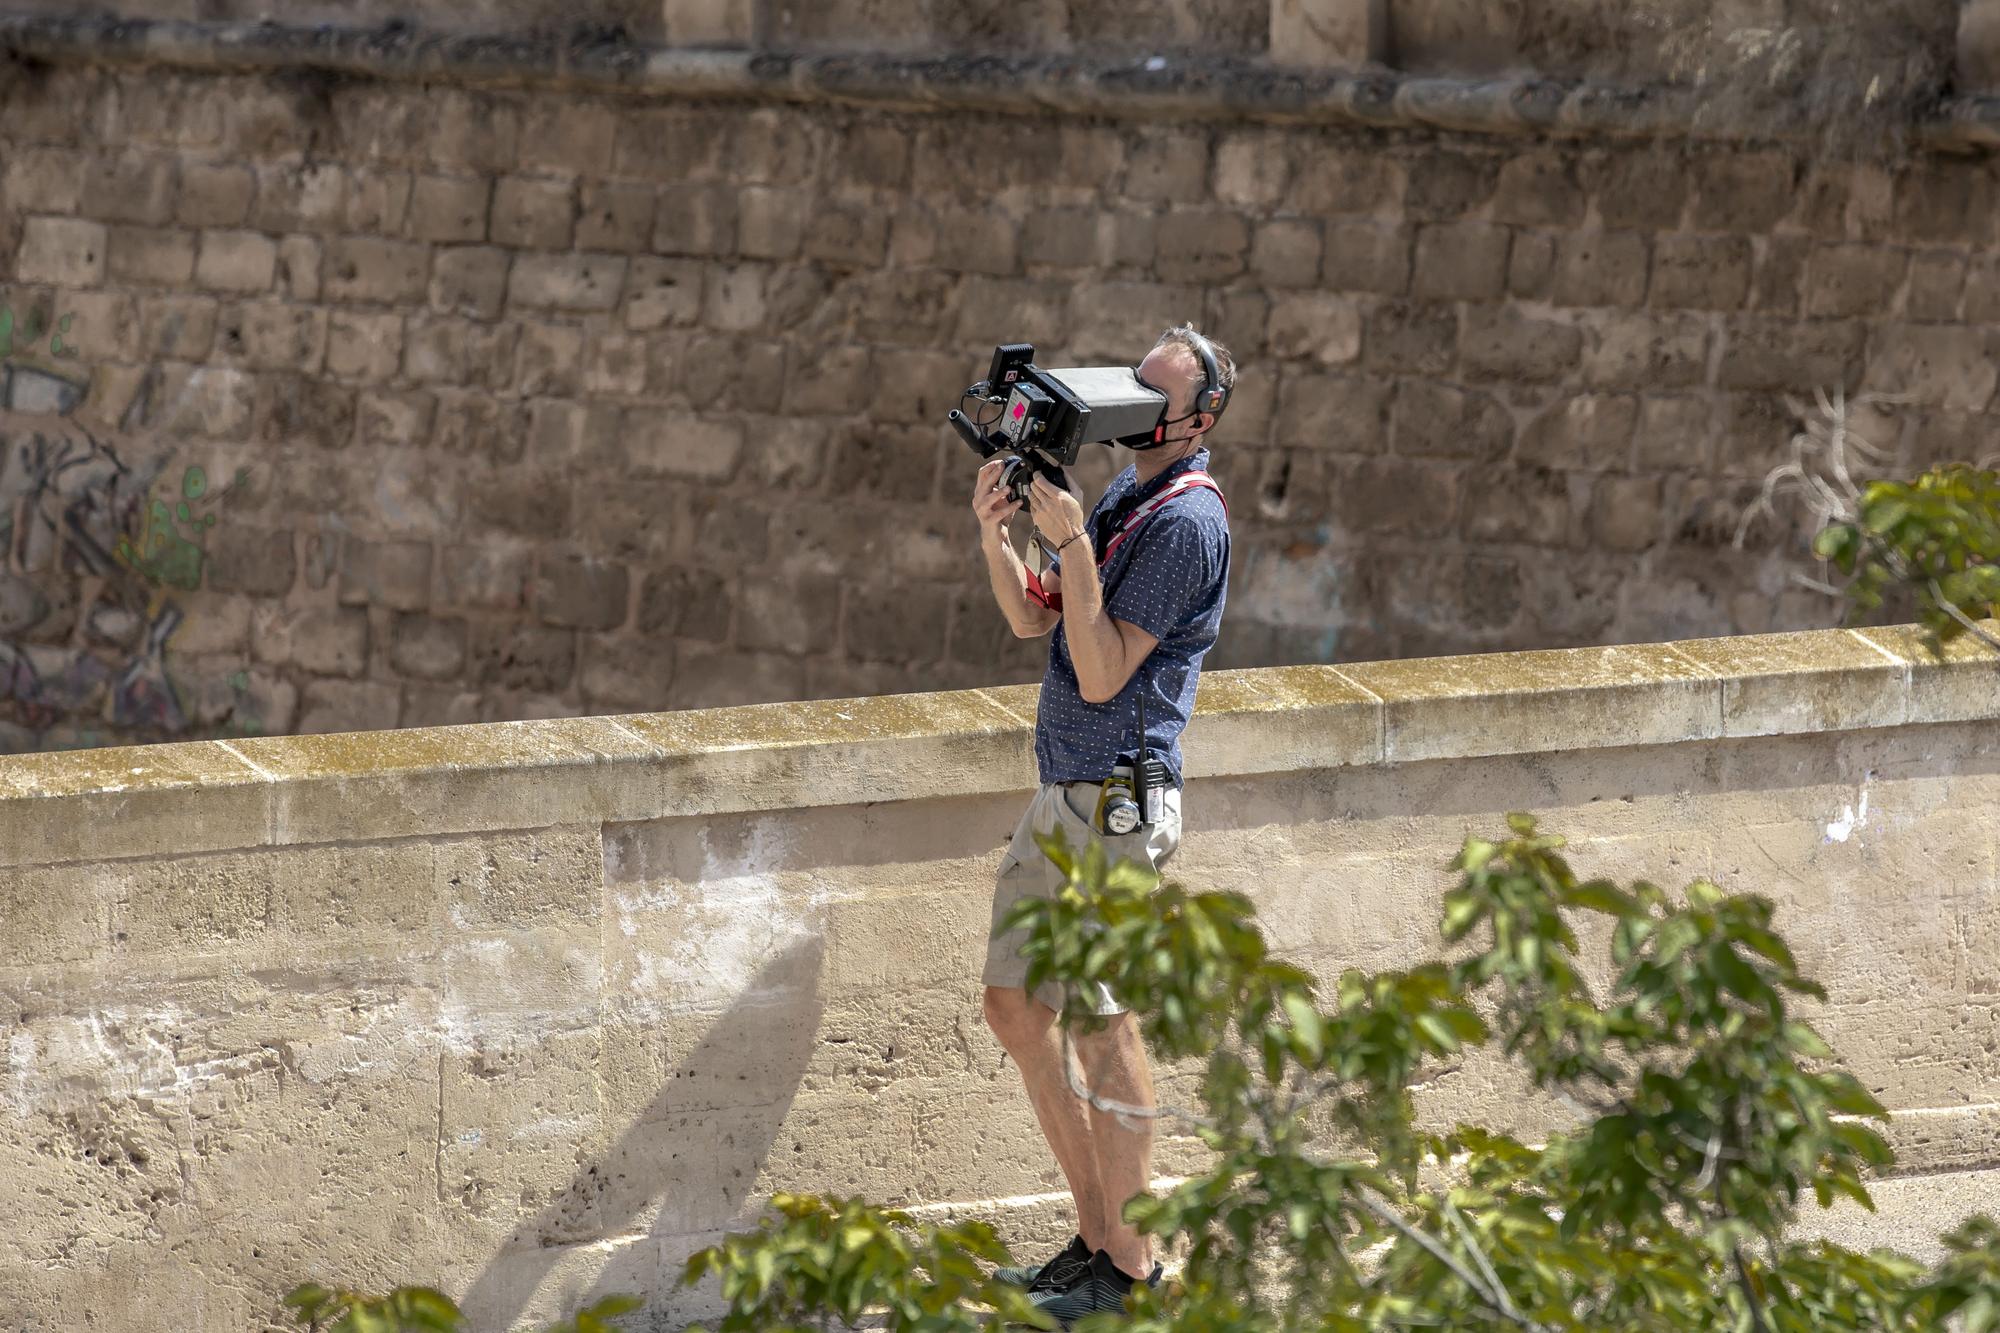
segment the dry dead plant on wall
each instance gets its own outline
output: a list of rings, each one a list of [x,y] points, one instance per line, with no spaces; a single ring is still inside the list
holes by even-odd
[[[1974,619],[2000,612],[2000,455],[1974,463],[1946,463],[1906,482],[1879,479],[1894,457],[1886,447],[1869,440],[1854,418],[1856,409],[1905,403],[1899,395],[1865,394],[1849,399],[1842,391],[1817,390],[1814,410],[1789,397],[1787,407],[1805,425],[1792,439],[1789,459],[1767,475],[1758,499],[1740,518],[1734,544],[1740,551],[1755,518],[1776,515],[1780,498],[1796,503],[1814,523],[1813,553],[1845,579],[1841,584],[1800,574],[1793,576],[1802,585],[1848,602],[1850,620],[1878,609],[1893,593],[1908,593],[1936,648],[1964,633],[2000,653],[2000,637]]]
[[[1838,388],[1832,394],[1816,389],[1813,409],[1792,395],[1783,399],[1788,411],[1805,426],[1792,436],[1789,459],[1766,475],[1757,502],[1742,513],[1734,540],[1735,549],[1742,549],[1754,520],[1761,516],[1778,517],[1776,502],[1782,496],[1798,498],[1820,529],[1855,512],[1862,491],[1857,476],[1876,473],[1894,460],[1891,451],[1869,440],[1852,418],[1857,409],[1905,401],[1883,395],[1863,394],[1850,399]],[[1817,580],[1804,580],[1808,585],[1837,596],[1840,590]]]

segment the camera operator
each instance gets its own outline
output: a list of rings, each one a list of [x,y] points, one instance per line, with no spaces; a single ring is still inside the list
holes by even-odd
[[[1030,573],[1009,542],[1008,523],[1021,507],[1000,488],[1001,461],[981,467],[972,497],[983,552],[999,609],[1022,638],[1055,633],[1039,700],[1035,744],[1040,786],[1013,837],[998,875],[993,922],[1025,894],[1052,898],[1064,880],[1033,840],[1060,826],[1074,848],[1099,840],[1111,860],[1134,859],[1158,868],[1176,851],[1181,833],[1179,738],[1194,704],[1200,663],[1216,638],[1225,600],[1229,547],[1226,504],[1206,473],[1204,438],[1217,418],[1196,403],[1225,404],[1236,373],[1230,354],[1185,325],[1167,331],[1137,369],[1139,380],[1169,400],[1159,428],[1133,442],[1137,460],[1113,481],[1087,519],[1076,497],[1037,475],[1029,512],[1056,564],[1042,577]],[[1067,1083],[1056,1021],[1064,996],[1053,983],[1027,993],[1020,931],[994,937],[982,975],[986,1021],[1020,1068],[1040,1128],[1065,1176],[1078,1213],[1078,1233],[1061,1254],[1037,1268],[1003,1271],[1067,1326],[1087,1313],[1119,1309],[1133,1281],[1159,1282],[1150,1242],[1121,1219],[1122,1205],[1150,1186],[1151,1121],[1135,1119],[1129,1128],[1075,1096]],[[1135,1018],[1102,986],[1093,1008],[1111,1019],[1099,1032],[1073,1034],[1085,1078],[1097,1097],[1142,1107],[1155,1105],[1148,1061]],[[1101,826],[1104,786],[1120,766],[1140,764],[1136,721],[1142,691],[1149,749],[1164,760],[1170,777],[1160,818],[1119,836]]]

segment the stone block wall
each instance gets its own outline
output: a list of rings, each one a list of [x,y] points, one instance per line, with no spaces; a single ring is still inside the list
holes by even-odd
[[[978,985],[994,870],[1032,782],[1030,688],[341,736],[278,737],[0,758],[0,1272],[8,1328],[251,1333],[304,1277],[370,1287],[434,1281],[464,1304],[481,1333],[536,1328],[610,1290],[642,1293],[656,1333],[713,1313],[712,1295],[673,1289],[685,1254],[751,1222],[775,1189],[833,1191],[989,1221],[1031,1253],[1067,1235],[1056,1166],[1036,1139],[1025,1095],[980,1019]],[[1937,1236],[1971,1211],[2000,1209],[2000,951],[1995,951],[2000,659],[1973,648],[1936,663],[1906,629],[1209,674],[1188,740],[1188,836],[1172,869],[1186,884],[1251,891],[1279,950],[1318,973],[1403,967],[1434,955],[1446,867],[1468,833],[1492,835],[1517,808],[1570,838],[1577,871],[1680,888],[1698,876],[1776,900],[1778,924],[1829,998],[1808,1015],[1894,1117],[1897,1171],[1873,1188],[1881,1213],[1811,1213],[1810,1225],[1862,1250],[1885,1244],[1935,1258]],[[1483,1056],[1430,1070],[1418,1096],[1427,1125],[1473,1120],[1535,1136],[1566,1118]],[[1172,1177],[1200,1160],[1194,1139],[1164,1133],[1157,1166]],[[1162,1071],[1163,1098],[1188,1104],[1190,1071]]]
[[[1015,55],[1081,50],[1104,52],[1165,51],[1234,56],[1259,56],[1268,49],[1269,15],[1266,0],[912,0],[820,0],[814,4],[779,0],[362,0],[290,0],[278,10],[264,0],[118,0],[92,9],[143,19],[256,21],[270,17],[291,24],[379,25],[400,22],[434,30],[524,34],[600,41],[615,30],[634,42],[702,46],[759,46],[808,50],[922,51],[948,49]],[[78,7],[65,0],[10,0],[9,10],[72,16]]]
[[[1802,534],[1762,520],[1731,550],[1741,515],[1801,422],[1788,400],[1842,387],[1908,396],[1863,423],[1902,465],[1989,451],[1999,287],[1989,159],[1927,152],[1881,163],[1823,159],[1804,148],[1691,139],[1453,134],[1392,112],[1384,128],[1149,112],[934,109],[806,91],[621,95],[573,85],[504,89],[287,68],[261,73],[32,61],[8,67],[0,113],[0,304],[56,332],[8,359],[0,529],[0,744],[17,749],[138,738],[374,728],[916,690],[1035,679],[1045,645],[1013,641],[990,606],[965,503],[974,460],[939,423],[998,341],[1033,340],[1049,364],[1136,359],[1165,323],[1193,318],[1237,351],[1244,387],[1217,436],[1215,471],[1231,497],[1237,558],[1218,668],[1649,639],[1827,623],[1836,608],[1791,586]]]
[[[1141,56],[1270,61],[1293,66],[1378,64],[1425,74],[1486,74],[1530,70],[1558,77],[1637,82],[1668,80],[1727,86],[1776,82],[1788,96],[1816,83],[1859,90],[1876,74],[1897,83],[1919,65],[1926,79],[1949,65],[1962,11],[1979,11],[1988,0],[1875,0],[1652,0],[1641,6],[1610,0],[861,0],[421,0],[290,0],[278,12],[265,0],[113,0],[90,10],[134,19],[228,21],[376,27],[397,24],[457,33],[494,33],[592,44],[621,41],[693,47],[822,51],[978,54],[1003,58],[1058,54],[1096,58]],[[79,8],[69,0],[10,0],[9,10],[73,17]]]

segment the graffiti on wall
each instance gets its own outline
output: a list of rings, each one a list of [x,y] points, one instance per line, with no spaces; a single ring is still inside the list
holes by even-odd
[[[206,470],[193,464],[182,471],[179,500],[172,502],[156,496],[145,506],[138,535],[121,533],[115,555],[121,564],[155,586],[172,586],[191,591],[199,587],[204,548],[181,532],[183,524],[198,533],[216,523],[216,513],[194,514],[190,506],[207,496]]]
[[[24,354],[32,354],[45,336],[49,338],[48,355],[60,359],[74,359],[77,354],[75,344],[67,340],[75,319],[74,314],[66,314],[48,324],[41,324],[43,317],[39,309],[31,306],[19,322],[11,306],[0,305],[0,361],[12,359],[17,349]]]
[[[171,476],[165,451],[140,464],[75,420],[66,420],[83,399],[89,381],[18,363],[0,366],[0,406],[30,417],[23,429],[16,417],[0,430],[0,722],[0,748],[102,743],[98,729],[159,739],[186,732],[196,720],[167,667],[167,644],[187,616],[174,594],[201,586],[205,534],[218,521],[217,505],[245,479],[241,472],[226,486],[215,488],[203,466],[187,465]],[[224,708],[238,733],[259,730],[248,709]],[[247,674],[238,670],[228,681],[235,704],[245,703]],[[47,734],[59,726],[67,731],[52,743]]]
[[[185,726],[185,716],[163,662],[164,646],[184,614],[169,600],[132,586],[146,582],[128,561],[153,478],[134,471],[112,447],[80,427],[55,435],[37,432],[7,440],[10,464],[0,485],[0,536],[6,543],[8,573],[14,576],[48,573],[59,579],[77,578],[91,595],[79,598],[75,615],[98,650],[0,643],[0,698],[18,702],[26,726],[39,731],[65,718],[89,714],[114,726],[173,731]],[[31,585],[26,596],[38,600],[13,617],[35,623],[45,622],[51,611],[46,595]]]

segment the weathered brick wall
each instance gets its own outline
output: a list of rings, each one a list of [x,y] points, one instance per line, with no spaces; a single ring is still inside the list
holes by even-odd
[[[1759,91],[1795,96],[1822,81],[1830,101],[1855,98],[1879,74],[1878,97],[1925,66],[1923,77],[1948,64],[1959,10],[1954,0],[1649,0],[1642,5],[1623,0],[1387,0],[1390,52],[1398,68],[1441,73],[1491,72],[1527,68],[1555,76],[1630,81],[1672,79],[1721,86],[1727,96],[1753,99]]]
[[[429,29],[469,32],[534,33],[566,38],[580,26],[603,34],[616,27],[633,41],[707,45],[755,44],[790,48],[879,50],[988,49],[1006,55],[1069,50],[1168,50],[1244,56],[1261,54],[1268,49],[1269,18],[1266,0],[932,0],[533,0],[289,0],[277,11],[267,0],[119,0],[93,8],[131,18],[254,21],[268,17],[292,24],[381,24],[401,20]],[[76,13],[75,0],[10,0],[9,10],[65,15]],[[1464,5],[1465,0],[1412,0],[1412,6]]]
[[[1215,458],[1232,500],[1237,559],[1218,667],[1648,639],[1826,623],[1830,604],[1787,587],[1797,535],[1760,525],[1745,554],[1728,549],[1738,515],[1796,427],[1783,396],[1846,385],[1911,394],[1879,433],[1911,458],[1988,452],[1991,328],[2000,304],[1990,163],[1969,155],[1853,165],[1773,147],[1455,136],[1440,133],[667,101],[352,80],[60,66],[9,74],[0,128],[0,266],[9,308],[73,316],[68,360],[14,349],[10,421],[1,483],[0,666],[7,745],[70,745],[110,737],[376,727],[934,688],[1036,677],[1045,647],[1012,641],[990,606],[964,501],[974,462],[939,421],[998,340],[1032,339],[1050,363],[1136,357],[1163,323],[1193,317],[1237,349],[1246,373]],[[116,560],[120,533],[149,556]]]
[[[1372,13],[1381,30],[1375,57],[1403,70],[1455,75],[1531,70],[1560,77],[1639,81],[1667,79],[1741,85],[1739,93],[1769,82],[1785,97],[1820,75],[1850,94],[1878,74],[1891,83],[1909,74],[1911,61],[1947,64],[1961,6],[1954,0],[1647,0],[1392,0],[1346,0],[289,0],[276,12],[267,0],[111,0],[90,10],[143,19],[249,21],[273,17],[290,24],[379,25],[403,21],[430,30],[603,40],[618,34],[633,42],[712,47],[748,46],[817,51],[974,52],[1010,58],[1042,53],[1118,56],[1144,53],[1321,64],[1326,48],[1290,39],[1348,30]],[[73,16],[76,0],[9,0],[10,11]]]

